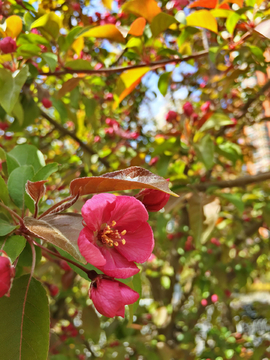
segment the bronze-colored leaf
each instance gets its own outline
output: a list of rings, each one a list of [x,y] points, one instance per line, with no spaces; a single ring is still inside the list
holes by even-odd
[[[33,199],[35,203],[38,203],[40,199],[44,196],[46,192],[46,188],[44,184],[47,181],[45,180],[34,182],[32,182],[28,180],[25,186],[25,189],[28,195]]]
[[[178,195],[173,192],[169,189],[169,183],[163,178],[150,172],[150,171],[143,168],[137,166],[133,166],[126,169],[104,174],[104,175],[97,177],[88,177],[80,178],[73,180],[70,184],[70,193],[75,196],[79,193],[81,195],[85,195],[95,193],[99,193],[111,191],[117,191],[148,188],[158,190],[169,194],[178,197]]]
[[[30,217],[24,218],[24,224],[27,229],[32,235],[52,244],[55,245],[64,250],[74,257],[77,260],[85,264],[87,263],[84,258],[80,253],[77,244],[78,237],[80,232],[83,228],[82,221],[83,217],[79,214],[67,213],[68,214],[49,215],[45,216],[41,220]]]

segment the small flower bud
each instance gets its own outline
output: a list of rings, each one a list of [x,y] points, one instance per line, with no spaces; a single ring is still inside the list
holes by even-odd
[[[10,37],[4,37],[0,42],[0,50],[5,54],[7,54],[15,52],[17,48],[16,41],[14,40]]]

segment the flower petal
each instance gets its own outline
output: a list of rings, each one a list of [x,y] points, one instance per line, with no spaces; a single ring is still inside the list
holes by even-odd
[[[111,280],[103,279],[99,279],[96,284],[91,285],[89,292],[89,296],[92,300],[97,310],[103,315],[109,317],[113,317],[118,315],[122,316],[122,311],[120,314],[120,309],[125,307],[124,306],[119,286],[119,282]]]
[[[140,296],[139,293],[136,292],[126,285],[122,283],[119,284],[121,285],[119,285],[122,298],[123,303],[127,305],[132,304],[138,300]]]
[[[106,262],[106,261],[99,248],[95,245],[93,232],[86,227],[80,232],[78,240],[78,246],[81,253],[83,255],[87,262],[97,267],[99,266],[103,266]]]
[[[99,230],[103,223],[108,223],[110,219],[112,210],[114,209],[117,197],[112,194],[103,193],[95,195],[90,199],[83,205],[81,212],[85,222],[87,224],[88,228],[94,231]]]
[[[121,316],[123,319],[125,316],[125,307],[123,304],[118,310],[116,313],[116,316]]]
[[[110,248],[102,247],[100,250],[106,260],[106,264],[103,266],[97,266],[97,268],[104,272],[106,275],[117,278],[127,278],[132,276],[139,272],[138,268],[134,262],[129,261],[123,256],[114,248]]]
[[[130,230],[134,231],[142,222],[147,222],[149,216],[143,204],[138,200],[131,196],[117,196],[114,209],[111,213],[111,220],[116,221],[116,229]]]
[[[142,223],[139,228],[138,228],[133,232],[129,231],[123,236],[126,241],[125,246],[119,242],[119,246],[117,247],[117,251],[125,257],[129,261],[135,261],[141,263],[145,262],[150,256],[153,250],[154,246],[154,239],[152,229],[148,223]]]

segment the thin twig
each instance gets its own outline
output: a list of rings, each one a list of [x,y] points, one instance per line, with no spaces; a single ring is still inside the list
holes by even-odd
[[[242,187],[250,184],[262,182],[270,179],[270,172],[261,173],[261,174],[246,176],[240,177],[233,180],[228,180],[218,181],[208,182],[197,184],[191,185],[188,187],[201,191],[205,191],[211,187],[226,188],[238,187]]]
[[[12,210],[1,202],[0,201],[0,206],[1,206],[7,210],[11,215],[18,219],[21,225],[23,225],[23,219],[17,214]]]
[[[73,198],[77,196],[72,195],[68,197],[55,204],[48,209],[37,218],[40,219],[45,216],[49,214],[55,209],[64,203],[69,201],[73,199]]]
[[[162,67],[167,64],[172,63],[179,63],[188,61],[192,59],[196,59],[204,56],[208,54],[208,51],[202,51],[197,53],[179,58],[174,58],[156,61],[148,64],[144,63],[132,65],[124,67],[102,68],[97,70],[91,69],[93,70],[76,70],[65,68],[65,70],[53,72],[42,72],[38,75],[49,76],[59,76],[67,74],[78,74],[83,73],[81,74],[96,75],[106,75],[114,73],[121,73],[128,70],[136,69],[144,67],[148,67],[153,68]]]
[[[81,148],[87,152],[92,155],[97,155],[97,154],[90,146],[86,144],[76,136],[76,135],[65,128],[60,124],[43,111],[41,109],[41,115],[47,120],[59,131],[65,135],[69,136],[79,144]],[[108,162],[106,160],[99,157],[99,161],[107,168],[110,168],[110,166]]]

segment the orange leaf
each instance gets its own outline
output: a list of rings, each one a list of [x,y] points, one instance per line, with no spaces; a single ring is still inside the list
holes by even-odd
[[[133,166],[126,169],[104,174],[104,175],[97,177],[88,177],[80,178],[73,180],[70,184],[70,193],[75,196],[79,194],[82,195],[112,191],[117,191],[148,188],[158,190],[169,194],[178,197],[178,195],[172,192],[169,188],[169,183],[163,178],[157,175],[156,175],[145,169],[137,166]]]
[[[226,0],[222,3],[234,3],[238,5],[239,7],[243,7],[243,0]]]
[[[134,36],[142,36],[146,23],[146,22],[145,18],[141,17],[139,17],[132,23],[130,29],[128,33]]]
[[[85,32],[80,36],[85,37],[91,37],[102,38],[114,41],[121,43],[125,43],[125,40],[122,34],[115,25],[111,24],[105,24],[107,25],[103,25],[91,28],[91,29]]]
[[[161,10],[157,4],[158,3],[154,0],[131,0],[129,1],[123,5],[122,10],[124,12],[131,13],[135,15],[143,17],[149,22],[151,22],[156,15],[161,12]]]
[[[40,199],[44,196],[46,192],[46,188],[44,184],[47,181],[45,180],[34,182],[32,182],[28,180],[25,187],[27,194],[33,199],[35,203],[38,203]]]
[[[198,1],[194,1],[191,5],[190,3],[189,8],[200,7],[208,8],[210,9],[214,9],[218,3],[218,1],[216,0],[196,0]]]
[[[113,108],[115,109],[122,100],[133,91],[140,82],[142,78],[151,68],[149,67],[144,67],[142,68],[141,68],[129,70],[121,74],[117,82],[117,87],[116,85],[115,93],[118,97],[117,101],[114,103]]]

